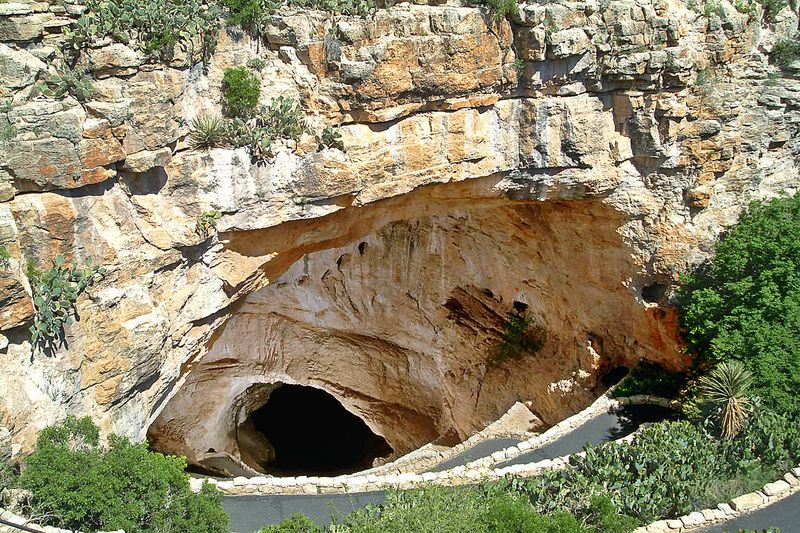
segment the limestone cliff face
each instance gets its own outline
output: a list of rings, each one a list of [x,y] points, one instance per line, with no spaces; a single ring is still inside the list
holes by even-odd
[[[209,450],[246,461],[247,417],[278,383],[308,384],[328,390],[386,440],[397,455],[436,439],[461,440],[495,419],[517,400],[531,401],[537,414],[549,424],[586,405],[600,392],[603,371],[647,357],[675,368],[683,364],[673,311],[663,297],[678,272],[706,257],[710,243],[752,200],[798,190],[800,88],[795,71],[776,75],[766,56],[775,40],[797,25],[788,11],[769,29],[723,2],[720,16],[704,17],[677,0],[524,4],[515,24],[463,5],[397,5],[364,19],[301,11],[278,17],[259,43],[231,27],[221,32],[216,52],[205,66],[180,53],[168,64],[148,62],[140,53],[119,43],[96,43],[78,59],[93,74],[96,93],[90,101],[30,97],[37,73],[59,52],[60,28],[73,22],[79,7],[40,3],[0,3],[0,98],[14,103],[7,115],[18,135],[0,148],[0,240],[12,254],[11,267],[0,273],[3,372],[0,376],[0,425],[10,429],[15,455],[29,450],[40,428],[69,414],[91,414],[104,429],[151,440],[162,450],[184,453],[201,465]],[[219,114],[222,71],[257,57],[266,62],[261,72],[263,101],[282,95],[299,99],[314,129],[340,123],[345,150],[319,148],[310,135],[280,148],[267,164],[253,165],[245,149],[192,150],[186,140],[189,120],[203,113]],[[27,330],[34,309],[23,266],[30,257],[43,264],[60,254],[75,262],[91,256],[109,272],[78,301],[79,321],[68,328],[68,346],[51,357],[33,352]],[[489,364],[514,306],[525,309],[546,334],[545,346],[535,355],[497,365]],[[218,235],[205,240],[194,231],[198,216],[209,208],[222,211]]]

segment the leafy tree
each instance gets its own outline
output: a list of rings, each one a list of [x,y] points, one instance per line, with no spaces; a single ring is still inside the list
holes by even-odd
[[[738,360],[753,374],[754,394],[760,396],[767,407],[788,411],[796,410],[800,406],[797,391],[800,386],[800,258],[800,195],[792,197],[776,199],[768,203],[753,203],[746,214],[715,244],[715,255],[712,261],[684,280],[679,295],[682,305],[682,322],[689,347],[710,362]]]
[[[191,493],[183,459],[149,451],[146,443],[133,444],[125,437],[111,435],[107,446],[100,446],[98,427],[88,418],[69,417],[61,424],[49,427],[40,434],[34,452],[26,458],[18,484],[33,493],[32,505],[46,517],[47,524],[87,531],[123,529],[128,532],[158,532],[223,533],[227,531],[228,519],[222,508],[219,494],[215,488],[205,485],[199,494]]]

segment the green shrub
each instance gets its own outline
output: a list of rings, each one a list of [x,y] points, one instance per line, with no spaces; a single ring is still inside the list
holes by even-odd
[[[316,524],[309,518],[299,513],[295,514],[276,525],[270,525],[262,528],[256,533],[321,533],[325,530]]]
[[[207,58],[214,48],[219,27],[220,12],[214,3],[207,3],[200,0],[83,0],[82,3],[87,9],[74,25],[64,30],[70,44],[75,49],[80,49],[89,45],[94,41],[107,37],[119,42],[135,45],[147,54],[158,54],[165,58],[171,56],[174,46],[179,43],[191,44],[195,38],[200,38],[202,58]]]
[[[199,494],[190,492],[184,459],[150,452],[145,443],[134,444],[124,437],[112,435],[106,448],[100,445],[98,429],[88,417],[80,419],[69,417],[64,423],[44,429],[38,439],[34,452],[26,458],[18,483],[20,487],[33,491],[32,506],[45,517],[42,521],[47,525],[88,531],[121,529],[140,532],[173,531],[196,533],[227,532],[228,518],[222,509],[220,496],[216,488],[205,484]]]
[[[784,39],[775,44],[770,55],[774,62],[780,66],[785,68],[795,61],[800,60],[800,42],[796,39]]]
[[[511,359],[519,359],[525,356],[537,353],[544,345],[546,338],[546,332],[544,328],[535,323],[530,315],[523,313],[513,312],[503,326],[503,338],[490,362],[494,364],[499,364]]]
[[[476,487],[439,487],[433,486],[406,492],[389,492],[385,503],[379,506],[370,506],[355,511],[344,517],[341,523],[342,530],[352,533],[457,533],[467,532],[516,533],[626,533],[634,528],[631,518],[617,516],[610,503],[597,499],[591,509],[595,514],[583,521],[568,513],[558,511],[548,515],[542,515],[535,512],[525,495],[495,483]]]
[[[228,68],[224,71],[222,87],[222,92],[226,108],[229,114],[234,116],[245,117],[250,115],[257,106],[261,93],[261,84],[260,79],[245,67]]]
[[[239,26],[257,37],[263,32],[265,27],[272,19],[272,14],[277,12],[283,3],[279,0],[223,0],[223,4],[228,10],[229,15],[228,19],[231,23]]]
[[[372,13],[376,8],[376,4],[374,0],[287,0],[288,5],[330,12],[336,14],[351,15],[365,17]]]
[[[681,318],[689,348],[704,359],[713,362],[732,360],[740,361],[754,375],[754,394],[759,395],[766,405],[780,411],[796,410],[799,406],[797,392],[800,386],[800,311],[800,196],[751,205],[747,213],[716,243],[714,259],[691,276],[685,277],[679,293],[682,309]]]
[[[488,7],[489,11],[493,14],[496,20],[499,20],[507,17],[513,20],[519,19],[519,6],[517,0],[476,0],[476,3]]]
[[[251,33],[256,37],[263,33],[265,28],[281,10],[287,6],[319,10],[335,14],[360,16],[365,17],[372,13],[376,8],[375,0],[233,0],[221,0],[229,12],[228,20],[232,23]]]
[[[676,373],[669,373],[660,365],[646,361],[640,361],[630,372],[615,388],[613,393],[613,397],[624,397],[636,395],[653,395],[673,399],[678,397],[688,381],[687,374],[682,372]]]
[[[92,258],[86,258],[84,268],[73,266],[65,266],[64,256],[58,256],[52,263],[51,268],[45,271],[40,271],[32,261],[28,263],[27,273],[33,295],[34,311],[35,309],[33,324],[30,328],[32,344],[40,348],[46,353],[51,353],[64,343],[64,328],[74,323],[76,315],[75,303],[84,290],[93,284],[97,278],[105,274],[105,269],[92,264]]]

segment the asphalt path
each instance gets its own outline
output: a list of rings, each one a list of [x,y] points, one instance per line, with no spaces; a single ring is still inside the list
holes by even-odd
[[[239,496],[223,498],[223,506],[231,518],[230,527],[234,533],[251,533],[266,525],[280,522],[296,513],[302,513],[317,523],[326,525],[331,522],[332,517],[343,516],[354,510],[372,503],[379,504],[385,500],[385,491],[363,493],[332,495],[291,495],[269,496]]]
[[[519,464],[525,464],[572,454],[582,451],[586,444],[596,445],[619,439],[632,433],[643,424],[672,418],[676,416],[675,410],[653,405],[629,405],[608,413],[604,413],[586,422],[569,433],[543,446],[513,458],[496,466],[498,468]]]
[[[472,447],[429,470],[431,472],[439,472],[451,469],[492,454],[493,453],[518,444],[522,441],[521,440],[508,438],[489,439]]]
[[[697,533],[736,533],[742,530],[753,530],[760,531],[772,527],[778,527],[782,533],[800,533],[800,492],[791,496],[783,499],[762,509],[700,531]]]
[[[289,495],[233,496],[223,498],[223,505],[231,517],[231,530],[237,533],[250,533],[267,524],[278,523],[296,513],[302,513],[318,524],[329,524],[332,517],[345,515],[355,509],[371,503],[381,503],[385,497],[384,491],[341,495]],[[636,430],[641,424],[675,417],[674,410],[651,405],[635,405],[623,407],[610,413],[605,413],[588,421],[562,437],[538,449],[519,456],[500,465],[522,464],[565,455],[581,451],[587,443],[598,444],[623,437]],[[464,464],[519,442],[514,439],[492,439],[463,452],[445,463],[446,467],[437,466],[434,472]]]

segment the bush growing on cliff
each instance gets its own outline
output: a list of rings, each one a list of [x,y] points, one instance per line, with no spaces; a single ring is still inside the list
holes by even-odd
[[[134,444],[124,437],[112,435],[107,446],[100,446],[98,429],[88,417],[78,419],[70,416],[63,423],[45,428],[40,435],[34,452],[26,458],[17,484],[33,493],[32,506],[46,518],[42,521],[49,525],[88,531],[124,529],[129,532],[160,532],[223,533],[227,532],[228,518],[222,508],[218,490],[206,484],[198,495],[189,490],[185,459],[149,452],[146,443]]]
[[[684,280],[679,295],[682,305],[682,322],[689,347],[702,358],[711,362],[738,360],[754,375],[754,394],[760,396],[767,406],[783,411],[794,411],[800,407],[797,391],[800,387],[800,298],[800,195],[790,198],[780,198],[768,203],[753,203],[746,214],[717,243],[712,261]]]
[[[513,312],[503,326],[503,338],[491,360],[491,364],[500,364],[510,359],[519,359],[525,356],[537,353],[544,345],[546,338],[546,332],[543,327],[535,323],[532,317],[525,313]]]
[[[307,124],[302,110],[293,99],[278,97],[271,102],[269,106],[261,106],[257,112],[248,120],[236,118],[227,123],[226,137],[233,147],[247,147],[252,158],[257,161],[264,161],[273,156],[273,142],[280,139],[297,141],[303,133],[307,131]]]
[[[212,148],[221,147],[225,145],[227,141],[227,125],[223,118],[205,115],[201,115],[192,120],[190,125],[189,142],[191,148],[198,150],[207,150]]]
[[[800,60],[800,41],[796,39],[786,39],[776,42],[770,55],[775,63],[784,68],[785,68],[795,61]]]
[[[515,20],[519,18],[519,5],[517,0],[476,0],[476,3],[487,7],[494,16],[497,21],[507,17]]]
[[[224,72],[222,83],[222,92],[226,108],[229,114],[233,116],[249,116],[257,106],[261,93],[261,83],[259,78],[245,67],[241,67],[227,68]]]

